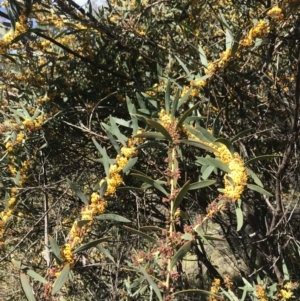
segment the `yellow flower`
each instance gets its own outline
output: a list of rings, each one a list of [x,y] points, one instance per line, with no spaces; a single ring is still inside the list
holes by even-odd
[[[277,5],[275,6],[268,11],[266,15],[271,18],[275,20],[279,20],[283,19],[282,9],[280,8]]]
[[[116,162],[121,169],[122,169],[127,165],[128,161],[129,160],[125,157],[123,157],[117,156],[116,161]]]
[[[12,142],[8,141],[5,146],[8,152],[12,152],[13,150],[13,146]]]
[[[9,209],[12,209],[14,206],[16,202],[16,198],[10,198],[8,202],[8,205]]]
[[[62,249],[61,252],[62,257],[64,261],[66,261],[71,264],[75,263],[74,262],[74,260],[72,252],[72,246],[69,244],[65,244]]]
[[[133,147],[122,147],[121,149],[121,153],[124,157],[129,158],[136,156],[137,156],[137,150]]]

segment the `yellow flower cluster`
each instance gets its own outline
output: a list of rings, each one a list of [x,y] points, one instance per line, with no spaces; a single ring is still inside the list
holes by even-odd
[[[72,254],[73,248],[69,243],[68,245],[68,243],[64,245],[61,251],[61,256],[63,261],[67,262],[71,265],[73,264],[75,260],[74,259],[73,252]]]
[[[295,283],[289,282],[285,284],[282,289],[280,289],[279,293],[277,295],[280,299],[281,301],[285,301],[289,299],[293,296],[293,294],[292,290],[296,288],[297,287],[297,283]]]
[[[257,285],[256,288],[255,292],[257,297],[260,301],[268,301],[268,297],[266,295],[264,287],[261,285]]]
[[[171,115],[166,113],[167,112],[163,109],[162,108],[158,116],[160,121],[161,121],[161,124],[165,127],[167,128],[171,123]]]
[[[272,19],[277,20],[282,20],[284,17],[282,11],[281,7],[280,9],[277,5],[275,6],[268,11],[266,15]]]
[[[247,37],[248,38],[243,39],[240,41],[240,45],[245,46],[251,46],[255,38],[262,38],[266,36],[269,32],[270,31],[270,27],[268,23],[267,22],[263,20],[259,20],[255,25],[250,31]]]
[[[213,281],[210,289],[210,293],[214,294],[214,295],[218,294],[218,293],[220,289],[220,279],[216,279],[215,277],[214,281]],[[210,295],[208,299],[208,301],[217,301],[218,299],[214,296]]]
[[[31,118],[26,118],[22,123],[24,126],[28,131],[32,131],[40,129],[40,128],[44,121],[44,119],[43,115],[39,115],[35,120],[29,119]]]
[[[199,139],[194,135],[190,133],[186,130],[183,125],[183,130],[185,134],[191,138],[199,140],[203,143],[215,149],[214,155],[230,168],[231,172],[229,174],[225,174],[224,179],[225,187],[223,192],[225,196],[233,201],[239,199],[247,183],[247,172],[244,166],[244,162],[238,153],[232,154],[224,144],[217,145],[213,143],[209,143],[205,141]]]
[[[109,176],[106,180],[107,184],[107,189],[105,193],[105,196],[110,196],[114,195],[118,187],[122,184],[123,180],[121,173],[122,169],[127,165],[129,159],[138,155],[138,151],[136,150],[135,145],[140,143],[144,140],[141,138],[136,138],[132,139],[128,139],[127,144],[127,145],[122,147],[121,150],[121,157],[119,154],[116,158],[116,164],[111,165],[109,171]],[[143,131],[139,130],[136,134],[140,134]],[[102,182],[101,180],[100,184],[100,186]]]
[[[14,146],[19,145],[23,142],[25,135],[22,131],[21,133],[17,134],[17,136],[15,142],[13,143],[10,141],[8,141],[5,145],[7,151],[9,152],[13,152],[14,148]]]

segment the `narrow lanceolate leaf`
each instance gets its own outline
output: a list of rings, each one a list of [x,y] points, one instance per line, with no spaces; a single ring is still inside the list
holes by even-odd
[[[230,173],[231,172],[230,168],[219,159],[213,158],[208,158],[210,157],[205,158],[201,157],[195,157],[198,159],[194,162],[197,164],[206,165],[216,167],[228,173]]]
[[[180,205],[182,201],[189,189],[190,181],[187,181],[181,189],[176,197],[174,201],[173,210],[172,214],[173,213],[174,215],[177,209]]]
[[[77,186],[76,184],[71,181],[71,180],[67,178],[67,181],[70,186],[70,187],[80,199],[84,204],[88,206],[89,204],[89,203],[86,197],[85,196]]]
[[[272,197],[273,195],[261,187],[253,184],[247,184],[247,188],[248,188],[264,195]]]
[[[172,141],[172,137],[171,136],[165,127],[161,124],[155,121],[150,119],[146,119],[147,123],[153,127],[159,132],[163,134],[167,140]]]
[[[149,184],[155,188],[160,191],[167,196],[168,194],[166,190],[156,181],[152,179],[151,178],[140,174],[132,173],[131,175],[136,178],[148,184]]]
[[[176,126],[176,129],[180,128],[183,124],[187,117],[188,117],[192,114],[195,109],[197,109],[201,102],[200,100],[198,103],[197,103],[185,112],[182,116],[178,122]]]
[[[159,245],[159,242],[154,238],[136,229],[125,226],[123,226],[123,228],[133,233],[134,233],[147,240],[158,245]]]
[[[34,271],[30,269],[27,269],[27,268],[22,271],[26,272],[27,275],[40,282],[46,284],[49,282],[43,277]]]
[[[183,139],[185,140],[180,140],[177,142],[190,145],[200,148],[201,148],[209,152],[212,152],[213,153],[217,151],[213,148],[203,143],[199,142],[196,140],[189,140]]]
[[[231,154],[234,154],[234,149],[230,141],[224,138],[218,138],[220,139],[216,139],[215,142],[218,142],[225,145],[227,147]]]
[[[218,236],[204,235],[202,236],[207,240],[222,241],[226,241],[226,239],[222,237]]]
[[[180,58],[176,56],[175,57],[186,73],[189,78],[193,77],[192,76],[189,70],[186,66],[182,61],[183,60],[178,59]]]
[[[177,109],[180,95],[180,91],[181,90],[177,89],[176,94],[173,101],[172,106],[171,113],[171,117],[174,118],[177,112]]]
[[[263,187],[263,185],[261,181],[258,177],[251,169],[247,168],[246,169],[249,176],[250,174],[250,177],[254,180],[255,184],[256,184],[261,187]]]
[[[178,109],[186,102],[189,97],[192,90],[193,90],[192,86],[183,96],[179,101],[177,108]]]
[[[103,160],[103,164],[107,178],[109,175],[109,160],[106,150],[100,146],[100,144],[96,141],[94,137],[93,136],[92,140],[94,144],[102,156]]]
[[[122,170],[123,173],[125,174],[131,170],[134,165],[135,165],[138,160],[138,157],[134,157],[136,158],[130,158],[128,162],[124,168]]]
[[[114,258],[113,257],[108,250],[98,245],[98,246],[95,247],[101,252],[108,258],[113,262],[115,262]]]
[[[124,217],[116,214],[101,214],[103,215],[96,216],[95,219],[100,220],[112,220],[120,222],[130,223],[131,221]]]
[[[186,243],[176,252],[171,261],[171,268],[173,268],[176,263],[184,257],[187,252],[191,249],[192,241],[190,241]]]
[[[156,141],[147,141],[147,142],[137,146],[136,149],[142,149],[151,147],[152,148],[161,148],[166,149],[167,147],[167,145],[163,143]],[[160,134],[162,137],[163,140],[164,138],[164,136],[162,134],[158,133],[156,134]]]
[[[254,130],[252,129],[247,129],[239,133],[229,141],[232,143],[233,143],[239,139],[245,136],[252,131]]]
[[[239,207],[236,208],[237,225],[237,231],[240,231],[243,225],[243,216],[242,209]]]
[[[65,266],[56,280],[53,286],[51,293],[51,295],[55,295],[56,293],[60,291],[60,290],[64,285],[68,279],[69,276],[70,266],[71,265],[67,264]]]
[[[90,223],[91,223],[92,220],[79,220],[78,222],[77,220],[77,225],[80,229],[81,228],[86,225]]]
[[[21,272],[20,273],[20,279],[22,287],[23,290],[25,294],[28,301],[36,301],[36,300],[31,287],[29,281],[28,277],[25,273]]]
[[[51,246],[51,250],[56,259],[60,262],[61,262],[61,256],[60,249],[55,239],[51,236],[49,236],[50,246]]]
[[[224,109],[224,108],[220,110],[217,115],[215,119],[214,118],[212,133],[213,135],[217,135],[218,134],[217,131],[219,125],[219,121]]]
[[[154,132],[143,132],[143,133],[135,135],[134,134],[134,138],[140,138],[151,139],[155,139],[164,140],[165,138],[165,137],[162,133]]]
[[[198,49],[199,51],[200,60],[202,64],[206,69],[208,65],[208,63],[207,58],[205,53],[202,47],[199,45]]]
[[[100,189],[100,196],[103,197],[107,189],[107,185],[108,187],[107,182],[108,181],[104,180],[101,182]]]
[[[139,230],[144,231],[156,231],[160,232],[164,231],[164,229],[157,226],[144,226],[139,228],[141,229]]]
[[[174,296],[176,296],[182,294],[186,295],[187,294],[193,294],[198,293],[204,295],[211,296],[217,299],[221,300],[224,298],[221,296],[219,296],[210,292],[211,291],[207,291],[198,289],[188,289],[190,290],[186,290],[178,291],[172,294]]]
[[[74,249],[73,254],[75,254],[89,249],[96,246],[101,243],[106,241],[110,239],[112,237],[106,237],[92,241],[89,242],[79,247],[75,250]]]
[[[189,185],[189,190],[194,190],[199,189],[215,184],[216,181],[214,180],[207,180],[205,181],[201,181],[193,183]]]
[[[271,159],[275,158],[282,157],[281,155],[261,155],[263,156],[259,156],[251,159],[246,162],[245,161],[245,166],[246,166],[252,163],[259,161]]]
[[[135,268],[142,273],[147,280],[149,284],[150,287],[152,288],[156,295],[159,301],[163,301],[163,299],[160,291],[157,285],[153,280],[151,277],[142,266],[137,267],[139,268]]]
[[[134,116],[137,112],[136,113],[136,109],[134,105],[128,97],[129,96],[126,96],[126,100],[128,111],[131,117],[133,132],[136,133],[138,129],[138,119]]]
[[[165,93],[165,104],[166,114],[169,115],[170,113],[170,79],[168,79]]]

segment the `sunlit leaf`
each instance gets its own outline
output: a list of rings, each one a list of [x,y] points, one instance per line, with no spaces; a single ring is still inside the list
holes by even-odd
[[[166,114],[169,115],[170,113],[170,79],[168,79],[165,93],[165,104]]]
[[[273,195],[261,187],[253,184],[247,184],[247,188],[248,188],[264,195],[272,197]]]
[[[218,142],[225,145],[232,155],[234,154],[234,149],[232,143],[228,140],[224,138],[219,138],[214,141],[217,142]]]
[[[102,238],[95,240],[89,242],[83,245],[82,245],[73,251],[73,255],[74,254],[90,249],[90,248],[95,247],[99,244],[108,240],[112,238],[110,237],[106,237]]]
[[[190,116],[193,112],[193,111],[197,109],[201,102],[198,102],[184,113],[178,122],[176,126],[176,129],[180,128],[183,124],[187,117]]]
[[[165,127],[159,123],[153,120],[149,119],[146,120],[148,124],[149,124],[153,127],[159,132],[164,135],[167,140],[172,141],[172,137],[171,136]]]
[[[200,59],[201,62],[204,67],[207,68],[208,64],[207,58],[205,53],[202,47],[199,45],[198,47]]]
[[[101,214],[103,215],[96,216],[95,219],[100,220],[111,220],[115,221],[120,222],[130,223],[131,221],[124,217],[116,214]]]
[[[28,301],[36,301],[36,300],[33,293],[32,289],[30,285],[29,280],[26,274],[22,272],[20,272],[20,279],[22,287],[23,290],[25,294]]]
[[[263,156],[259,156],[251,159],[245,162],[244,165],[246,166],[255,162],[264,160],[268,160],[270,159],[282,157],[281,155],[261,155]]]
[[[131,173],[131,177],[132,176],[144,182],[149,184],[160,191],[167,196],[168,194],[168,192],[155,180],[154,180],[147,176],[139,174],[133,173]]]
[[[86,197],[85,196],[77,186],[76,184],[71,181],[71,180],[67,178],[67,181],[70,187],[80,199],[84,204],[88,206],[89,204],[89,203]]]
[[[106,176],[108,177],[109,175],[109,160],[106,150],[100,146],[98,142],[96,141],[94,137],[93,136],[92,140],[98,150],[102,156],[103,158],[103,163],[105,171]]]
[[[63,269],[60,273],[58,277],[54,283],[53,286],[51,293],[51,295],[55,295],[56,293],[60,291],[60,289],[64,286],[67,281],[69,276],[70,266],[69,264],[66,264]]]
[[[230,168],[219,159],[217,158],[211,158],[207,157],[205,158],[196,156],[197,161],[196,159],[195,163],[203,165],[206,165],[216,167],[228,173],[232,172],[231,171]]]
[[[174,118],[176,116],[178,104],[180,95],[180,91],[181,90],[177,89],[176,94],[173,101],[172,106],[171,113],[171,117]]]
[[[165,140],[166,138],[162,133],[156,132],[144,132],[139,134],[138,134],[133,137],[137,138],[154,139]],[[141,146],[138,147],[141,148]]]
[[[214,180],[208,180],[204,181],[201,181],[193,183],[189,185],[189,190],[193,190],[200,189],[214,184],[217,182]]]
[[[256,184],[261,187],[263,187],[263,184],[256,174],[250,169],[248,168],[246,168],[248,175],[250,175],[250,177],[254,180],[255,184]]]
[[[191,145],[196,147],[201,148],[209,152],[213,152],[212,153],[216,151],[215,149],[207,145],[196,140],[192,140],[192,139],[190,140],[185,139],[177,141],[180,143]]]
[[[177,209],[180,205],[182,201],[189,189],[190,183],[190,181],[187,181],[181,189],[177,195],[174,201],[173,207],[173,211],[172,214],[176,214],[175,213]]]
[[[163,301],[163,299],[160,291],[156,283],[153,281],[151,277],[145,270],[142,266],[137,267],[139,268],[135,268],[138,270],[142,273],[147,280],[149,284],[154,291],[159,301]]]
[[[50,245],[51,247],[51,251],[55,257],[60,263],[61,261],[61,254],[60,249],[55,239],[51,236],[49,236]]]
[[[192,243],[192,241],[190,241],[184,244],[184,245],[180,247],[180,249],[176,252],[171,261],[171,268],[173,268],[175,264],[185,256],[187,252],[191,249]]]
[[[123,173],[125,174],[129,172],[136,163],[138,161],[138,157],[134,157],[136,158],[130,158],[128,162],[124,167],[122,170]]]
[[[236,209],[237,226],[237,231],[240,231],[243,225],[244,220],[243,219],[243,214],[242,210],[240,206],[237,206]]]
[[[113,257],[109,251],[109,250],[106,249],[99,245],[97,245],[96,248],[108,258],[113,262],[115,262],[115,261]]]

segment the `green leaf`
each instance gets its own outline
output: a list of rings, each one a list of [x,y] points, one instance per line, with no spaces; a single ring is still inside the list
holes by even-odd
[[[194,88],[190,88],[182,97],[179,101],[177,108],[177,110],[187,101],[190,95],[190,94],[193,89]]]
[[[207,58],[205,53],[202,47],[199,45],[198,50],[199,50],[200,60],[202,64],[206,69],[208,65],[208,63]]]
[[[193,135],[197,137],[201,142],[201,143],[205,142],[210,143],[212,142],[210,139],[206,138],[206,136],[201,132],[187,125],[185,125],[187,131],[191,133]],[[213,142],[215,139],[213,136],[213,138]],[[215,149],[214,151],[216,151]]]
[[[191,145],[196,147],[201,148],[209,152],[212,152],[213,153],[217,151],[213,148],[207,145],[196,140],[192,139],[186,140],[188,139],[185,139],[177,141],[180,143]]]
[[[141,229],[139,230],[144,231],[157,231],[162,232],[164,229],[157,226],[144,226],[139,228]]]
[[[136,149],[140,149],[152,147],[157,148],[161,148],[165,149],[167,148],[166,144],[156,141],[147,141],[147,142],[140,145],[136,147]],[[162,136],[164,139],[163,135]],[[159,132],[158,134],[160,134]]]
[[[230,141],[224,138],[219,138],[214,141],[217,142],[218,142],[225,145],[232,155],[234,154],[234,149]]]
[[[88,206],[89,204],[89,203],[86,197],[85,196],[77,186],[76,184],[71,181],[71,180],[67,178],[67,181],[70,187],[80,199],[84,204]]]
[[[184,257],[187,252],[191,249],[192,241],[190,241],[186,243],[176,252],[171,261],[171,268],[173,268],[176,263]]]
[[[246,166],[255,162],[265,160],[281,157],[283,156],[279,155],[261,155],[263,156],[259,156],[251,159],[244,163],[245,167]]]
[[[106,249],[98,245],[98,246],[95,247],[108,258],[113,262],[115,263],[115,261],[113,257],[110,253],[109,250]]]
[[[136,234],[145,239],[151,242],[157,244],[155,245],[160,245],[158,241],[153,237],[146,234],[140,231],[133,228],[127,227],[128,226],[123,226],[123,228],[131,232]]]
[[[131,101],[128,96],[126,96],[126,100],[128,111],[131,117],[132,123],[133,134],[134,132],[135,134],[138,130],[138,120],[135,116],[136,112],[137,113],[136,109],[134,105]]]
[[[92,140],[94,144],[102,156],[103,158],[103,163],[105,171],[106,176],[109,177],[109,158],[105,149],[101,147],[97,141],[96,141],[94,137],[93,136]]]
[[[202,171],[202,178],[203,180],[207,180],[208,178],[215,169],[215,167],[213,166],[207,166],[204,171],[203,173]]]
[[[193,235],[190,233],[184,233],[181,237],[182,239],[190,241],[194,239]]]
[[[196,156],[197,160],[195,161],[196,165],[197,163],[202,165],[206,165],[216,167],[228,173],[232,172],[231,171],[230,168],[219,159],[217,158],[211,158],[207,157],[205,158]]]
[[[20,175],[21,177],[20,172],[21,171],[18,171],[16,176],[14,180],[15,184],[18,185],[19,185],[20,179]]]
[[[100,220],[111,220],[119,222],[130,223],[131,223],[131,221],[124,217],[116,214],[101,214],[103,215],[96,216],[95,219]]]
[[[217,135],[217,129],[219,122],[221,116],[224,110],[224,108],[222,108],[218,113],[215,119],[214,120],[213,124],[212,133],[213,135]]]
[[[110,117],[110,122],[112,130],[111,133],[117,137],[120,142],[121,142],[123,146],[126,145],[126,141],[129,139],[121,133],[117,125],[114,120],[114,117],[113,119],[111,115]]]
[[[249,176],[250,174],[250,177],[254,180],[255,184],[257,184],[259,186],[263,187],[263,185],[261,181],[258,177],[251,169],[247,168],[246,169]]]
[[[207,240],[220,241],[226,241],[226,239],[222,237],[218,236],[205,235],[201,236],[203,237]]]
[[[154,281],[153,281],[151,277],[145,270],[142,266],[137,267],[139,268],[135,268],[142,273],[147,280],[150,286],[154,291],[156,295],[157,296],[159,301],[163,301],[163,299],[160,291],[158,287]]]
[[[165,104],[166,114],[169,115],[170,113],[170,79],[168,79],[165,93]]]
[[[217,299],[222,300],[223,298],[224,297],[220,296],[214,294],[209,291],[202,290],[198,289],[190,289],[186,290],[178,291],[172,294],[174,296],[176,296],[182,294],[186,295],[187,294],[193,294],[197,293],[205,295],[212,296]]]
[[[239,133],[233,138],[229,141],[232,143],[233,143],[242,137],[243,137],[252,131],[254,130],[252,129],[247,129]]]
[[[22,287],[23,290],[25,294],[28,301],[36,301],[36,300],[32,291],[32,289],[29,282],[28,278],[26,274],[22,272],[20,272],[20,279]]]
[[[106,237],[92,241],[89,242],[83,245],[82,245],[75,250],[74,249],[73,254],[75,254],[89,249],[93,247],[96,247],[97,245],[110,239],[112,237]]]
[[[239,30],[235,37],[233,45],[231,51],[231,56],[233,57],[237,51],[238,49],[240,40],[242,36],[243,35],[242,30]]]
[[[117,142],[112,133],[112,128],[109,126],[103,123],[101,123],[102,125],[106,130],[105,132],[111,143],[117,152],[119,155],[120,153],[120,148]]]
[[[155,188],[160,191],[167,196],[169,195],[167,191],[155,180],[154,180],[147,176],[139,174],[133,173],[130,175],[132,176],[148,184],[149,184]]]
[[[182,201],[189,189],[190,183],[190,181],[187,181],[181,189],[177,195],[174,201],[173,207],[173,211],[172,214],[174,215],[177,209],[180,205]]]
[[[27,275],[40,282],[46,284],[49,282],[43,277],[34,271],[30,269],[25,268],[24,270],[23,268],[24,273],[25,271]]]
[[[198,103],[197,103],[185,112],[182,116],[178,122],[176,126],[176,129],[180,128],[183,124],[187,117],[189,117],[193,112],[193,111],[197,109],[201,102],[200,100]]]
[[[161,133],[155,132],[145,132],[138,134],[134,136],[134,138],[138,138],[153,139],[165,140],[165,136]],[[137,146],[140,148],[141,148],[141,146]]]
[[[125,174],[131,170],[134,165],[135,165],[138,160],[138,157],[134,157],[136,158],[130,158],[128,162],[124,167],[122,170],[123,173]]]
[[[189,190],[193,190],[200,189],[214,184],[217,182],[214,180],[208,180],[204,181],[201,181],[193,183],[189,185]]]
[[[56,293],[60,291],[60,290],[64,285],[68,279],[70,269],[70,265],[68,264],[66,264],[58,277],[55,282],[52,289],[51,294],[51,295],[55,295]]]
[[[232,34],[230,30],[227,27],[226,29],[226,33],[225,31],[226,38],[225,42],[226,46],[226,50],[231,48],[233,44],[234,39]]]
[[[186,73],[188,77],[188,78],[192,78],[192,76],[189,70],[186,66],[179,58],[180,57],[175,56],[175,57]]]
[[[108,181],[104,180],[101,182],[100,189],[100,196],[103,197],[107,189],[107,185],[108,187],[107,182]]]
[[[208,130],[196,124],[196,127],[199,132],[204,136],[204,140],[209,141],[207,142],[211,142],[213,143],[216,139],[211,133],[207,131]]]
[[[61,260],[61,254],[60,249],[55,239],[51,236],[49,236],[50,245],[51,247],[51,251],[55,257],[59,262],[60,264]]]
[[[178,104],[180,95],[180,91],[181,90],[177,89],[175,97],[173,101],[172,106],[171,115],[172,119],[176,116]]]
[[[236,207],[236,211],[237,223],[237,231],[240,231],[243,225],[243,216],[242,209],[240,207]]]
[[[248,188],[264,195],[272,197],[273,195],[261,187],[253,184],[247,184],[247,188]]]
[[[159,132],[164,135],[167,140],[172,141],[172,137],[171,136],[169,133],[163,125],[155,121],[150,119],[146,119],[147,123],[153,127]]]

